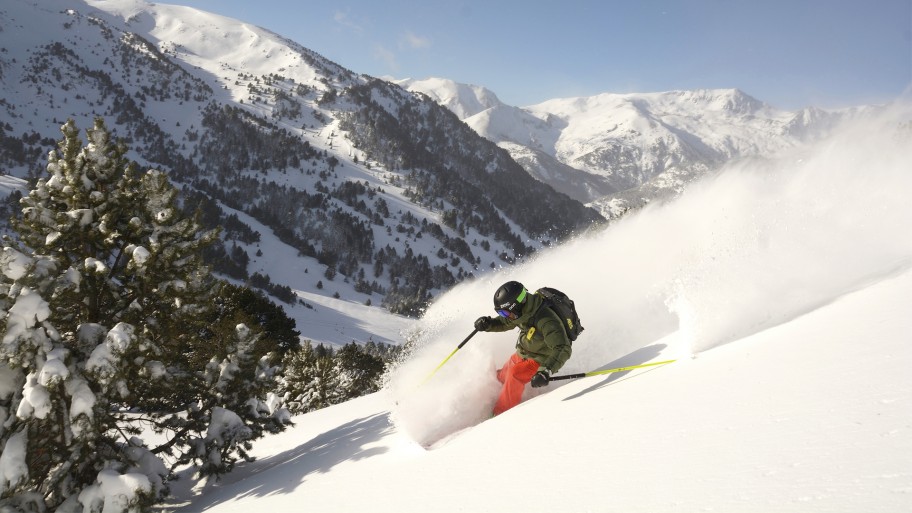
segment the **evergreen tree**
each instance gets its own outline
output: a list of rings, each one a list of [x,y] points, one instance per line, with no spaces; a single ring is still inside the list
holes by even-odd
[[[204,475],[226,473],[264,431],[280,430],[285,420],[282,411],[268,411],[259,399],[274,382],[267,360],[256,346],[260,331],[240,326],[244,321],[256,326],[242,311],[213,316],[213,299],[221,289],[202,262],[201,251],[215,240],[217,232],[202,230],[196,220],[184,217],[176,205],[176,191],[160,171],[139,174],[125,156],[126,147],[112,142],[100,118],[86,133],[88,142],[84,148],[72,120],[62,127],[64,137],[48,157],[47,174],[22,201],[22,217],[14,222],[19,243],[8,242],[0,259],[0,331],[0,448],[23,472],[0,479],[0,500],[29,511],[73,507],[82,490],[88,502],[104,480],[121,479],[136,483],[134,496],[119,498],[124,508],[144,509],[166,494],[170,471],[166,464],[197,463]],[[150,429],[157,434],[154,443],[139,437]]]
[[[315,350],[315,360],[313,370],[315,378],[304,386],[305,411],[311,411],[321,409],[344,401],[345,399],[342,393],[339,370],[331,351],[321,352],[322,345]]]
[[[209,455],[201,463],[200,473],[205,476],[230,471],[239,458],[249,460],[248,452],[252,446],[251,441],[261,437],[265,431],[275,432],[281,429],[282,424],[278,422],[263,423],[262,419],[271,417],[271,408],[255,394],[265,397],[266,386],[252,387],[255,377],[268,378],[259,380],[261,385],[272,384],[271,379],[276,370],[270,363],[269,354],[256,359],[255,348],[262,335],[253,333],[245,324],[237,324],[234,329],[234,333],[221,335],[219,339],[228,341],[229,345],[221,356],[213,356],[206,367],[204,376],[207,387],[207,396],[216,400],[204,438],[192,440],[191,444],[195,452]],[[274,420],[285,421],[289,419],[286,414]]]
[[[216,312],[219,317],[224,316],[227,312],[242,311],[254,320],[263,330],[262,336],[259,343],[266,352],[276,351],[280,359],[287,352],[300,346],[299,340],[300,332],[296,330],[296,322],[287,316],[284,310],[267,299],[264,295],[249,288],[225,284],[222,288],[216,303]]]
[[[340,372],[331,349],[321,344],[314,348],[309,340],[296,350],[288,352],[283,361],[283,374],[279,391],[288,410],[296,414],[317,410],[346,400],[340,382]]]
[[[361,346],[353,341],[345,346],[336,353],[336,358],[340,382],[341,394],[345,401],[378,391],[380,387],[380,381],[386,366],[380,357],[369,353]]]
[[[300,414],[308,411],[309,400],[307,387],[315,378],[316,356],[311,342],[307,340],[298,348],[286,353],[282,361],[283,373],[278,391],[281,396],[286,407],[291,413]]]

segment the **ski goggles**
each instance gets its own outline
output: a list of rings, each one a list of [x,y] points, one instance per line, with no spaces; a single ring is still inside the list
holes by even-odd
[[[516,316],[515,314],[507,310],[496,310],[498,314],[502,317],[513,319],[517,317]]]

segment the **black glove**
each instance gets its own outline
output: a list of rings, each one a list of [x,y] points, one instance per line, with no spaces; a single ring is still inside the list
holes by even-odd
[[[487,331],[491,326],[493,321],[490,317],[482,316],[477,319],[474,324],[475,329],[482,332]]]
[[[550,378],[550,374],[548,370],[540,370],[531,378],[531,387],[536,388],[548,385]]]

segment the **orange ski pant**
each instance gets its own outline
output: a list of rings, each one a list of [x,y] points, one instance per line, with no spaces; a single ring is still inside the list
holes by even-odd
[[[494,416],[498,415],[520,403],[526,384],[530,382],[533,377],[539,369],[539,363],[531,359],[524,359],[515,352],[497,373],[497,378],[503,385],[501,392],[495,405],[493,411]]]

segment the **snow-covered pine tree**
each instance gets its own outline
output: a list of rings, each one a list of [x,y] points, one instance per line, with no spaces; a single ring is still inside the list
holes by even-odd
[[[284,395],[284,403],[292,413],[304,413],[327,407],[345,400],[340,380],[340,371],[330,350],[321,345],[314,349],[310,341],[305,341],[298,350],[288,352],[282,362],[283,374],[279,391]]]
[[[305,411],[311,411],[321,409],[344,401],[340,380],[339,369],[331,353],[322,355],[319,346],[315,352],[316,358],[314,364],[314,379],[304,386]]]
[[[125,156],[126,148],[113,142],[100,118],[86,133],[88,141],[84,148],[72,120],[62,127],[64,137],[48,157],[47,174],[22,201],[22,218],[14,222],[19,242],[3,247],[0,274],[0,501],[26,511],[98,509],[107,498],[125,510],[143,510],[166,493],[170,472],[164,461],[205,463],[207,475],[226,472],[264,430],[281,430],[285,418],[281,412],[266,412],[260,398],[273,379],[256,350],[237,357],[235,349],[250,347],[257,335],[246,329],[236,330],[240,313],[212,319],[212,299],[220,287],[202,263],[200,251],[218,235],[201,229],[195,219],[184,218],[176,206],[176,191],[161,172],[138,173]],[[219,392],[223,379],[212,379],[211,362],[230,362],[230,393]],[[204,447],[217,433],[221,439],[214,455]],[[234,415],[239,421],[238,429],[225,430],[224,420]],[[142,437],[156,432],[155,443]]]
[[[213,409],[205,438],[192,441],[194,453],[208,455],[201,461],[200,474],[204,476],[217,475],[232,470],[236,462],[241,458],[249,460],[248,451],[252,448],[251,441],[261,437],[266,430],[273,432],[280,430],[282,426],[280,422],[263,423],[262,419],[271,417],[272,413],[268,403],[251,394],[251,380],[270,384],[277,368],[270,365],[268,356],[256,358],[254,353],[260,334],[254,334],[245,324],[237,324],[231,334],[219,335],[219,339],[228,341],[230,345],[221,357],[213,356],[206,368],[205,377],[209,396],[217,399],[217,405]],[[275,420],[280,421],[290,420],[290,414],[280,418],[276,415]],[[261,387],[257,392],[265,393]]]
[[[102,478],[99,471],[103,470],[108,484],[132,483],[119,504],[125,508],[140,510],[152,504],[155,493],[162,490],[162,478],[168,471],[138,444],[136,452],[128,453],[122,445],[105,435],[109,421],[99,398],[100,393],[86,374],[84,352],[106,337],[104,330],[84,329],[77,334],[61,334],[51,321],[52,307],[45,297],[52,297],[59,284],[63,268],[55,258],[43,255],[31,256],[12,247],[4,247],[0,261],[0,310],[2,314],[0,352],[0,434],[0,506],[16,511],[80,510],[79,497]],[[111,342],[116,345],[120,333],[112,333]],[[134,471],[139,465],[145,465],[146,471]],[[85,500],[92,502],[88,492]]]
[[[365,348],[353,341],[338,351],[335,356],[338,372],[340,376],[340,384],[343,400],[353,399],[379,390],[381,378],[385,369],[385,364],[379,356],[370,354]]]
[[[316,358],[312,344],[309,340],[301,344],[299,348],[286,353],[282,361],[283,371],[278,391],[282,396],[284,404],[289,411],[295,414],[304,413],[308,411],[309,398],[307,388],[315,378],[315,370]]]

